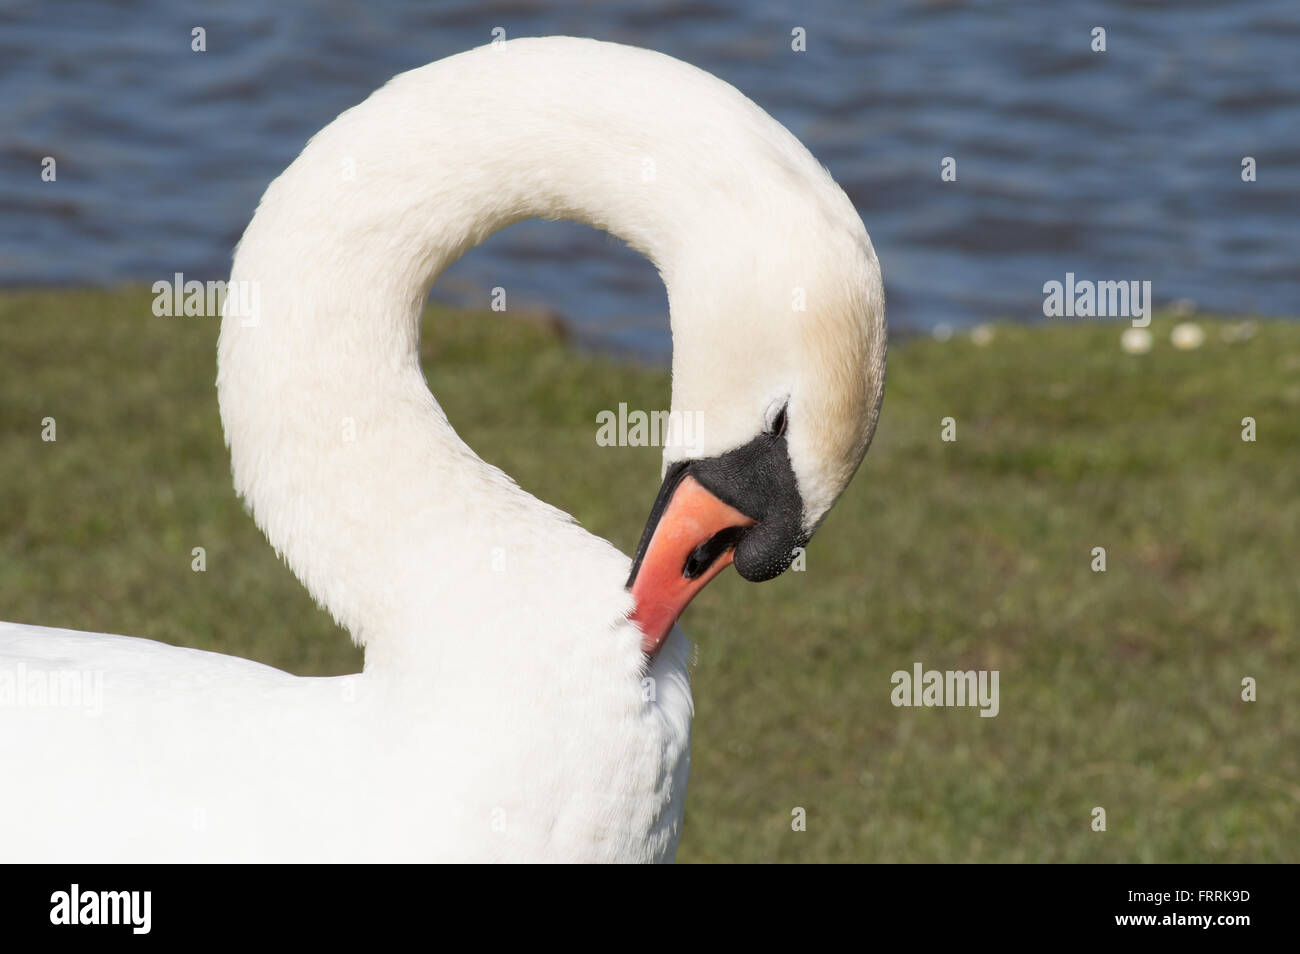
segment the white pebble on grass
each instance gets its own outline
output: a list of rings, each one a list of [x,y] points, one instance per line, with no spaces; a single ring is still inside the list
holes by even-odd
[[[1130,327],[1121,334],[1121,349],[1129,354],[1145,354],[1151,350],[1153,342],[1153,337],[1147,329],[1143,328]]]
[[[1205,341],[1205,333],[1199,324],[1192,322],[1183,322],[1174,326],[1171,332],[1171,342],[1177,350],[1185,351],[1194,350],[1200,347]]]

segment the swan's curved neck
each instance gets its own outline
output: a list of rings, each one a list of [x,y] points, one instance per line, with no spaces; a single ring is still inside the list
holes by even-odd
[[[426,387],[418,359],[420,314],[433,281],[447,265],[500,228],[528,217],[573,219],[609,231],[652,259],[668,285],[676,349],[709,309],[708,295],[677,292],[727,283],[697,251],[723,245],[747,228],[736,216],[761,217],[773,188],[807,196],[790,167],[804,151],[775,149],[792,137],[739,94],[706,74],[654,53],[575,40],[570,51],[513,40],[500,49],[482,48],[402,75],[319,133],[289,169],[270,186],[237,251],[231,280],[256,284],[258,314],[223,319],[219,361],[219,398],[237,486],[266,535],[312,592],[363,643],[395,642],[415,628],[536,629],[537,605],[582,606],[604,625],[626,613],[626,557],[574,527],[567,517],[524,493],[460,441]],[[753,196],[737,210],[736,191]]]

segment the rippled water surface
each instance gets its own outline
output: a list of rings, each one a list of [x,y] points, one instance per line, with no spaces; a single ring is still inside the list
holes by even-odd
[[[1151,280],[1157,302],[1188,298],[1218,312],[1300,314],[1297,233],[1300,229],[1300,6],[1295,0],[1219,2],[924,2],[829,4],[769,2],[546,4],[527,2],[287,2],[144,0],[133,3],[0,3],[0,284],[89,283],[225,276],[231,250],[267,183],[291,161],[311,134],[397,72],[485,43],[497,25],[513,36],[573,33],[654,48],[702,66],[737,86],[797,134],[843,184],[864,218],[884,267],[892,323],[920,328],[1007,315],[1041,321],[1042,284],[1072,271],[1084,278]],[[568,316],[591,338],[656,354],[667,351],[666,296],[652,267],[608,238],[579,226],[531,221],[500,233],[449,270],[435,296],[482,303],[493,285]],[[58,159],[57,184],[39,181],[43,156]],[[958,158],[958,182],[939,181],[943,156]],[[190,51],[191,27],[207,29],[207,53]],[[1241,182],[1243,156],[1258,160],[1258,182]],[[790,51],[793,26],[807,29],[807,53]],[[1088,48],[1094,26],[1107,29],[1107,53]]]

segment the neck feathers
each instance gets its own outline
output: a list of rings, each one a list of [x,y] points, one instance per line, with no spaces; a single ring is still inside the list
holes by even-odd
[[[483,48],[401,75],[319,133],[265,195],[237,251],[231,281],[257,283],[258,314],[224,316],[219,351],[218,396],[237,486],[264,532],[311,592],[362,643],[395,647],[417,630],[482,627],[494,612],[498,631],[536,626],[536,602],[525,621],[507,618],[526,592],[562,605],[573,622],[575,601],[607,627],[627,613],[626,558],[529,495],[461,443],[426,386],[418,360],[420,314],[433,281],[460,254],[506,225],[531,216],[575,220],[612,232],[655,262],[666,280],[678,325],[677,286],[711,277],[707,250],[732,246],[785,198],[808,204],[807,179],[826,175],[788,133],[735,90],[705,73],[659,54],[591,41],[550,39]]]

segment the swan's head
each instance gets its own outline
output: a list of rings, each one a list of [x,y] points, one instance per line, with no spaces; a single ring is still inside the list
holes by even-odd
[[[645,635],[644,648],[652,655],[690,599],[731,561],[748,581],[766,581],[787,570],[853,477],[873,437],[883,395],[886,340],[882,284],[875,254],[855,213],[850,223],[823,225],[807,243],[788,242],[757,261],[751,252],[720,267],[715,260],[699,280],[669,284],[674,318],[673,405],[669,442],[665,448],[663,481],[636,552],[629,585],[636,600],[635,618]]]

